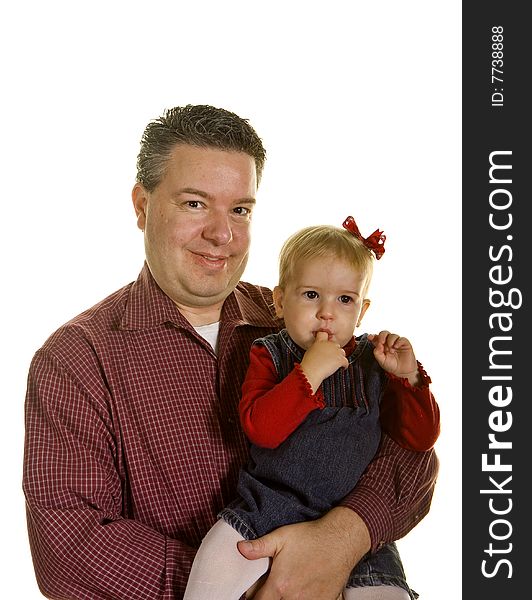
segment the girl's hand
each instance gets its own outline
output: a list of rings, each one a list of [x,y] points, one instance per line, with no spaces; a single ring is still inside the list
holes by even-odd
[[[314,394],[325,378],[333,374],[340,368],[347,368],[349,363],[345,355],[345,351],[336,343],[329,340],[328,333],[319,331],[316,335],[315,341],[306,352],[301,362],[300,366],[311,386]]]
[[[374,344],[374,354],[375,358],[381,367],[386,371],[400,378],[407,378],[410,384],[414,386],[419,384],[420,380],[416,358],[410,341],[406,337],[401,337],[397,334],[384,330],[377,334],[369,334],[368,339]]]

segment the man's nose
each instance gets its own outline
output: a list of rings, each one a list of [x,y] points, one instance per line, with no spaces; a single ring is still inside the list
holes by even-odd
[[[226,214],[216,213],[209,214],[209,217],[203,231],[203,237],[216,245],[225,245],[231,242],[233,238],[231,226],[229,218]]]

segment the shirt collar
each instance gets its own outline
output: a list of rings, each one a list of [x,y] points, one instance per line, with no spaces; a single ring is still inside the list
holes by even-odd
[[[283,322],[275,317],[271,295],[269,290],[243,282],[240,282],[234,291],[228,297],[225,301],[222,310],[222,321],[228,320],[232,321],[237,325],[249,325],[259,327],[270,327],[275,326],[279,328]],[[252,296],[256,297],[254,300]]]
[[[128,330],[139,330],[152,328],[168,322],[180,327],[191,329],[191,325],[178,309],[172,300],[161,289],[157,284],[150,271],[148,266],[145,262],[138,278],[131,286],[121,323],[121,328]],[[271,294],[269,290],[241,282],[225,301],[222,309],[221,322],[233,322],[235,326],[240,325],[250,325],[260,327],[272,327],[276,322],[273,312],[268,311],[267,307],[271,302]],[[262,296],[263,302],[259,303],[252,299],[252,295]]]

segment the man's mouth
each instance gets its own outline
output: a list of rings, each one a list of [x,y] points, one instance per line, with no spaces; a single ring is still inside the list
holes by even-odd
[[[194,256],[198,259],[199,262],[208,267],[214,267],[219,268],[224,267],[227,263],[229,257],[224,255],[216,255],[193,252]]]
[[[226,260],[227,258],[228,257],[222,256],[218,256],[204,255],[200,255],[205,259],[214,262]]]

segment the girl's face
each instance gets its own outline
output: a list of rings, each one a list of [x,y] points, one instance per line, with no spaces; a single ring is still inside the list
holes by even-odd
[[[317,331],[325,331],[329,336],[329,340],[337,343],[342,347],[348,343],[370,304],[369,300],[363,297],[366,286],[366,277],[346,261],[333,257],[322,257],[307,260],[295,266],[293,276],[284,290],[277,286],[274,290],[274,299],[277,315],[284,318],[286,328],[292,339],[302,348],[306,350],[313,344]]]

